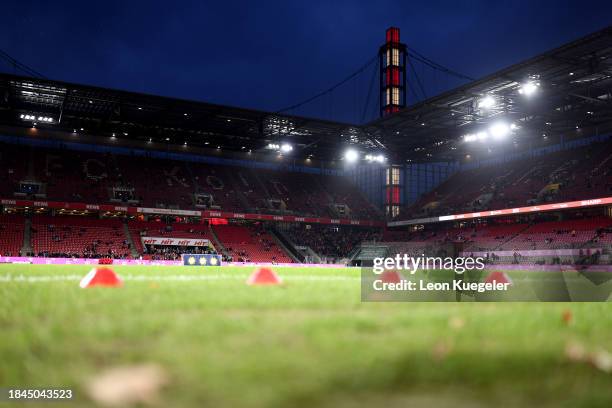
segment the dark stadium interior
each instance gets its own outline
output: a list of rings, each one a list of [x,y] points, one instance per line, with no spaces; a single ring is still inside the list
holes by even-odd
[[[0,407],[32,406],[102,408],[169,407],[261,408],[454,407],[612,407],[612,73],[611,0],[415,1],[240,1],[79,1],[5,0],[0,7],[0,141]]]
[[[196,250],[219,252],[227,261],[288,263],[299,262],[359,262],[373,253],[398,250],[393,242],[406,241],[402,246],[418,248],[437,242],[458,242],[467,250],[605,249],[609,244],[609,208],[596,201],[612,196],[612,94],[612,30],[606,28],[503,70],[362,125],[343,123],[134,93],[0,73],[1,105],[0,193],[3,199],[2,235],[16,234],[0,248],[3,255],[176,259],[182,248],[170,245],[164,249],[141,242],[152,225],[158,236],[180,238],[199,236],[210,241],[211,247]],[[511,217],[472,219],[461,222],[438,222],[438,217],[567,202],[594,200],[589,220],[572,220],[575,209]],[[499,116],[505,118],[503,140],[488,144],[480,128],[496,125]],[[369,159],[353,165],[341,148],[348,147]],[[528,86],[533,86],[534,96],[523,94]],[[388,227],[374,227],[387,219]],[[551,261],[551,256],[541,255],[539,259]]]

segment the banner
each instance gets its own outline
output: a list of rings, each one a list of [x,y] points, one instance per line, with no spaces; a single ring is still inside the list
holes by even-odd
[[[612,197],[558,203],[537,205],[525,207],[511,208],[497,210],[485,211],[425,218],[400,221],[389,222],[387,226],[391,227],[429,223],[469,219],[509,215],[524,214],[529,213],[550,211],[586,207],[591,207],[612,204]]]
[[[143,245],[157,245],[180,246],[190,246],[199,247],[210,246],[210,241],[207,239],[195,239],[181,238],[159,237],[151,237],[145,236],[141,238]]]
[[[305,223],[328,224],[383,227],[385,222],[376,220],[362,220],[343,218],[339,219],[297,216],[298,215],[277,215],[269,214],[229,212],[217,210],[190,210],[125,206],[120,206],[104,204],[90,204],[74,202],[66,202],[48,201],[44,200],[38,201],[11,199],[0,199],[0,205],[19,207],[33,207],[54,209],[102,211],[115,212],[121,212],[131,214],[152,214],[209,218],[216,218],[239,219],[259,221],[276,221]]]
[[[201,215],[201,211],[187,210],[176,209],[158,208],[152,208],[138,207],[137,210],[138,213],[151,214],[169,215],[186,216],[195,216],[199,217]]]

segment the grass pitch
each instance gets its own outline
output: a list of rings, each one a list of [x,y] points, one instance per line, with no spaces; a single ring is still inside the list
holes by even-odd
[[[161,406],[236,407],[355,407],[364,405],[450,407],[489,406],[612,407],[612,375],[587,363],[571,361],[564,351],[569,343],[582,345],[586,350],[612,350],[612,306],[608,303],[361,303],[358,269],[275,268],[285,285],[273,287],[249,287],[244,283],[253,268],[214,268],[114,266],[115,270],[126,279],[123,289],[80,289],[77,282],[91,266],[0,265],[0,387],[51,387],[74,388],[76,400],[52,406],[95,406],[85,393],[84,383],[103,369],[129,364],[156,363],[166,371],[171,381],[161,392]]]

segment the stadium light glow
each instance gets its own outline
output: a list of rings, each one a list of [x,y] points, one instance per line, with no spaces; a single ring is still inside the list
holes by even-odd
[[[344,157],[347,162],[355,162],[357,161],[359,157],[359,153],[355,150],[353,149],[349,149],[345,152]]]
[[[285,153],[291,152],[293,149],[292,145],[288,144],[289,143],[285,143],[281,145],[280,150]]]
[[[485,131],[480,131],[474,134],[467,134],[463,136],[463,138],[465,142],[472,142],[477,140],[482,141],[484,141],[488,139],[489,135],[489,133]]]
[[[270,143],[267,145],[267,149],[272,150],[276,150],[280,149],[280,145],[274,143]]]
[[[510,132],[510,128],[507,123],[501,122],[495,122],[489,129],[490,134],[496,139],[501,139],[506,137]]]
[[[32,121],[50,123],[54,122],[53,118],[45,116],[36,116],[32,114],[20,114],[20,119],[27,121]]]
[[[373,162],[384,163],[386,160],[385,156],[381,154],[375,155],[373,155],[369,154],[365,156],[365,159],[370,162]]]
[[[519,89],[518,93],[526,96],[530,96],[534,94],[538,89],[541,83],[532,81],[527,81],[529,82],[524,83]]]
[[[490,109],[494,107],[496,103],[495,99],[492,96],[488,95],[478,101],[478,108],[483,109]]]
[[[476,133],[465,134],[463,137],[464,142],[485,141],[491,137],[498,140],[504,138],[515,130],[519,128],[519,126],[515,124],[508,125],[508,124],[502,121],[499,121],[492,124],[487,130],[483,130]]]
[[[477,136],[474,134],[467,134],[463,136],[464,141],[467,142],[472,142],[476,140],[477,140]]]

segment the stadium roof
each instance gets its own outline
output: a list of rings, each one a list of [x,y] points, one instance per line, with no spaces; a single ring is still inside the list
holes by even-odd
[[[521,127],[512,140],[520,144],[521,138],[531,138],[529,143],[542,139],[543,135],[550,140],[562,134],[567,138],[575,137],[578,130],[603,126],[609,131],[612,120],[612,27],[608,27],[597,32],[475,81],[409,107],[395,114],[365,125],[364,129],[369,136],[384,141],[390,150],[406,152],[406,158],[448,157],[455,151],[459,153],[465,150],[464,135],[477,133],[498,120],[503,120]],[[539,85],[529,97],[522,89],[528,82],[533,86]]]
[[[8,74],[0,74],[0,118],[2,124],[29,126],[36,122],[37,126],[98,135],[105,135],[131,139],[181,145],[187,142],[190,146],[215,147],[239,151],[262,150],[270,143],[288,142],[301,149],[303,154],[324,155],[337,153],[337,147],[344,135],[349,135],[357,131],[355,125],[272,113],[254,110],[102,88],[37,78],[22,77]],[[42,121],[38,118],[51,118],[53,122]]]
[[[491,145],[475,143],[468,146],[462,139],[464,134],[480,132],[481,128],[501,119],[520,128],[508,140],[519,143],[528,137],[532,146],[544,134],[552,140],[558,135],[577,136],[582,129],[609,126],[612,120],[612,26],[486,77],[409,107],[397,113],[362,126],[144,94],[0,73],[0,122],[6,125],[49,127],[98,135],[180,145],[215,147],[237,151],[266,152],[269,144],[292,143],[297,157],[313,155],[314,159],[335,160],[342,156],[342,147],[351,144],[358,145],[362,151],[383,151],[394,160],[432,160],[455,159],[469,151]],[[520,94],[521,87],[530,81],[540,86],[531,98]],[[493,100],[486,108],[480,104],[487,95]]]

